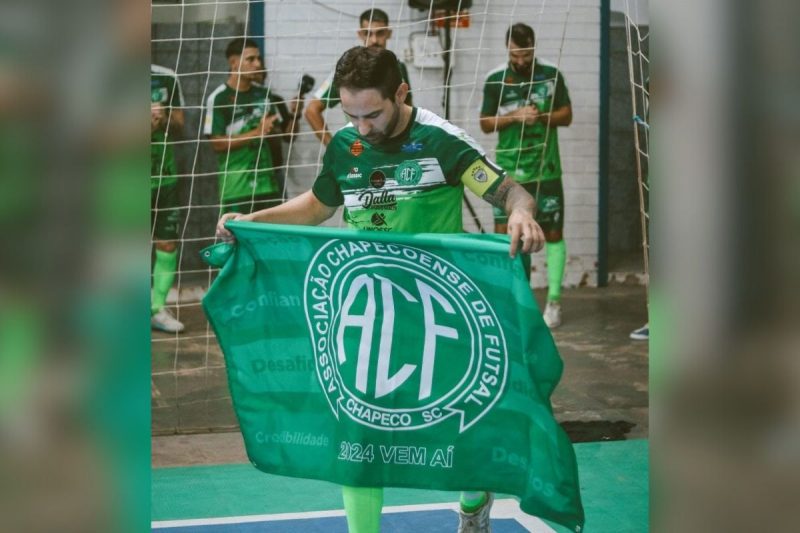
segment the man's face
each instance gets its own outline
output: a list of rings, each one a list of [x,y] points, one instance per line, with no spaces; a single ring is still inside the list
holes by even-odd
[[[361,23],[361,26],[357,33],[358,37],[364,44],[364,46],[382,49],[386,49],[386,44],[392,33],[391,29],[383,22],[375,21],[366,21]]]
[[[508,48],[509,52],[509,61],[513,70],[525,77],[530,77],[532,73],[533,62],[534,58],[534,49],[530,47],[520,47],[512,40],[510,40]]]
[[[341,106],[347,118],[351,120],[361,137],[371,144],[380,144],[390,138],[399,121],[400,115],[399,105],[395,99],[385,99],[377,89],[365,89],[354,91],[344,88],[340,89]]]
[[[264,78],[265,72],[261,58],[260,52],[258,48],[245,48],[241,56],[231,56],[230,60],[230,64],[232,72],[240,74],[244,78],[252,82],[259,82]]]

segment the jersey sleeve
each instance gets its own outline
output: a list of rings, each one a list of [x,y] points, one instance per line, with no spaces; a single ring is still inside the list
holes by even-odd
[[[224,135],[226,126],[224,116],[216,101],[217,94],[212,94],[208,99],[206,104],[204,122],[204,128],[203,133],[206,135],[213,136]]]
[[[564,79],[563,74],[559,71],[557,74],[556,86],[553,104],[553,109],[558,109],[571,104],[571,102],[567,88]]]
[[[484,85],[483,95],[483,99],[480,113],[484,116],[496,116],[499,108],[500,92],[500,82],[494,81],[490,78],[487,78]]]
[[[334,138],[329,145],[323,157],[323,161],[322,168],[312,187],[313,194],[324,204],[329,207],[338,207],[344,203],[344,198],[340,187],[333,172],[334,167],[333,163],[335,147],[334,143],[336,139]]]
[[[500,167],[488,160],[485,156],[481,156],[470,165],[467,168],[461,176],[461,182],[478,197],[483,197],[487,192],[491,192],[502,182],[505,177],[505,173]]]

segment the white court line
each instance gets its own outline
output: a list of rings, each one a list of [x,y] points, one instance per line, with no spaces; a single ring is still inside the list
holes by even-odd
[[[341,517],[345,516],[344,509],[334,510],[309,512],[289,513],[198,519],[155,521],[151,523],[153,529],[176,527],[229,524],[307,519],[314,518]],[[540,519],[526,514],[520,510],[518,501],[511,499],[503,499],[494,501],[491,513],[491,518],[506,519],[513,519],[532,533],[557,533]],[[458,502],[446,503],[410,505],[384,507],[383,513],[397,513],[436,510],[450,510],[454,512],[458,512]]]

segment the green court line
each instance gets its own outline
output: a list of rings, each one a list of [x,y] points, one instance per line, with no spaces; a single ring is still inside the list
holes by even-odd
[[[181,467],[154,469],[152,473],[152,498],[151,519],[157,521],[329,510],[342,508],[340,488],[332,483],[279,476],[262,473],[249,464],[228,464],[224,465]],[[648,440],[575,444],[582,494],[587,519],[585,532],[593,533],[640,533],[648,531],[649,491]],[[390,488],[385,491],[385,506],[454,502],[458,497],[456,492]],[[558,531],[564,530],[552,525]]]

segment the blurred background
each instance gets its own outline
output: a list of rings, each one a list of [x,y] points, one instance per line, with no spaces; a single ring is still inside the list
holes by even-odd
[[[149,529],[151,404],[149,303],[150,247],[147,119],[149,63],[159,37],[169,30],[156,20],[154,6],[132,0],[63,2],[7,0],[0,8],[0,230],[0,531],[143,531]],[[653,531],[751,531],[796,529],[800,488],[800,179],[800,44],[795,27],[800,17],[799,3],[775,0],[758,2],[650,0],[649,7],[651,201],[650,307],[651,323],[651,526]],[[597,283],[599,266],[589,260],[576,268]],[[608,166],[633,156],[611,147]],[[632,12],[631,2],[618,2],[618,12]],[[320,82],[327,59],[316,65],[315,75]]]

